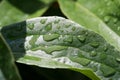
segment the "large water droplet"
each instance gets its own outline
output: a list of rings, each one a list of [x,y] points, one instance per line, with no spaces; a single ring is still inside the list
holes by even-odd
[[[92,51],[90,54],[91,57],[94,57],[98,54],[94,51]]]
[[[46,31],[50,31],[52,28],[52,23],[50,23],[46,25],[45,28]]]
[[[66,42],[72,43],[73,41],[73,37],[71,36],[66,36],[64,40]]]
[[[30,23],[29,25],[28,23],[28,27],[31,31],[34,27],[34,23]]]
[[[84,42],[86,39],[86,37],[82,35],[80,35],[76,37],[78,38],[80,42]]]
[[[99,45],[99,43],[97,42],[91,42],[90,45],[95,48],[97,48]]]
[[[46,19],[41,19],[40,22],[42,24],[46,24],[44,23],[48,20]]]
[[[57,34],[47,34],[49,35],[44,35],[43,38],[45,41],[51,41],[58,38],[60,36]]]
[[[108,66],[101,64],[100,69],[105,77],[109,77],[114,75],[116,71],[114,70],[115,69]]]
[[[71,58],[71,60],[80,64],[84,66],[87,66],[90,62],[90,60],[84,58],[74,57],[76,58]]]
[[[48,54],[50,54],[55,51],[61,51],[66,49],[68,48],[64,46],[60,46],[54,45],[55,46],[42,47],[35,48],[38,50],[42,50],[46,52]]]
[[[116,58],[116,60],[119,64],[120,62],[120,58]]]
[[[72,31],[75,31],[76,29],[76,27],[72,27]]]

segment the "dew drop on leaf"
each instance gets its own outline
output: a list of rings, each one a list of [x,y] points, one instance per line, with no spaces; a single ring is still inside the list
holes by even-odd
[[[76,58],[71,58],[71,60],[80,64],[84,66],[87,66],[90,62],[90,60],[84,58],[74,57]]]
[[[119,64],[120,62],[120,58],[116,58],[116,60]]]
[[[50,23],[46,25],[45,28],[46,31],[50,31],[52,28],[52,23]]]
[[[95,48],[97,48],[99,45],[99,43],[97,42],[91,42],[90,45]]]
[[[94,57],[98,54],[94,51],[92,51],[90,54],[91,57]]]
[[[51,41],[58,38],[60,36],[57,34],[50,34],[46,35],[43,35],[43,39],[46,41]]]
[[[42,24],[46,24],[44,23],[48,20],[46,19],[41,19],[40,22]]]
[[[116,71],[112,68],[108,66],[101,64],[100,69],[105,77],[109,77],[114,75]]]
[[[34,23],[29,23],[28,26],[28,27],[31,31],[34,27]]]
[[[58,19],[53,22],[56,24],[60,22],[60,19]]]
[[[72,27],[72,31],[75,31],[76,29],[76,27]]]
[[[67,42],[72,43],[73,41],[73,37],[72,36],[69,36],[65,37],[64,41]]]
[[[99,57],[100,57],[101,60],[103,60],[107,58],[107,55],[103,53],[101,53]]]
[[[77,37],[80,42],[84,42],[86,38],[85,36],[81,35],[77,36]]]
[[[107,51],[108,47],[106,45],[103,47],[104,51]]]

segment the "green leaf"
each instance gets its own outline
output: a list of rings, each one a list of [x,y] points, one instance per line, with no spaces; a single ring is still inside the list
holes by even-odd
[[[0,35],[0,80],[21,80],[21,78],[14,63],[14,59],[12,55],[10,50],[7,45],[1,34]]]
[[[105,40],[115,47],[117,49],[120,51],[120,31],[119,27],[120,23],[119,17],[120,19],[120,11],[119,7],[120,5],[120,1],[118,0],[101,0],[97,1],[93,0],[76,0],[78,1],[70,0],[58,0],[60,7],[63,13],[70,19],[78,23],[86,28],[91,30],[99,34],[105,38]]]
[[[46,0],[48,1],[42,0],[28,0],[30,1],[24,0],[3,0],[1,1],[0,2],[0,11],[1,9],[0,14],[0,19],[1,17],[0,23],[0,27],[6,25],[17,22],[23,20],[33,17],[41,16],[47,9],[49,6],[54,0]]]
[[[72,21],[59,17],[54,16],[52,17],[41,17],[30,19],[27,20],[22,22],[6,26],[1,29],[1,32],[11,48],[18,63],[22,63],[30,65],[35,65],[40,67],[55,68],[62,68],[69,69],[80,72],[89,77],[90,79],[95,80],[116,80],[120,79],[120,52],[114,47],[107,42],[103,37],[96,33],[90,30],[88,30],[82,26]]]

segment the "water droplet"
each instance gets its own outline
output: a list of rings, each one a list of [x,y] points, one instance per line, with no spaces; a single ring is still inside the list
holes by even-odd
[[[120,63],[120,58],[116,58],[116,61]]]
[[[70,24],[64,26],[66,27],[64,28],[68,28],[72,25]]]
[[[114,75],[116,71],[114,70],[115,69],[108,66],[101,64],[100,69],[105,77],[109,77]]]
[[[48,54],[49,54],[55,51],[61,51],[67,49],[67,47],[63,46],[58,46],[56,45],[54,46],[43,47],[39,47],[39,49],[44,51]]]
[[[99,57],[100,57],[101,60],[103,60],[107,58],[107,55],[105,53],[101,53]]]
[[[34,23],[30,23],[29,25],[28,23],[28,27],[31,31],[34,27]]]
[[[71,58],[71,60],[80,64],[84,66],[87,66],[90,62],[90,60],[84,58],[74,57],[76,58]]]
[[[94,51],[92,51],[90,54],[91,57],[94,57],[98,54]]]
[[[105,22],[109,22],[110,18],[110,16],[105,16],[104,19]]]
[[[72,30],[75,31],[76,29],[76,27],[72,27]]]
[[[41,19],[40,22],[42,24],[46,24],[44,23],[48,20],[46,19]]]
[[[80,42],[84,42],[86,39],[86,37],[82,35],[80,35],[76,37],[78,38]]]
[[[104,51],[107,51],[108,49],[107,45],[106,45],[103,47]]]
[[[91,42],[90,45],[95,48],[97,48],[99,45],[99,43],[97,42]]]
[[[61,26],[57,25],[57,29],[60,29]]]
[[[118,26],[117,28],[118,32],[120,30],[120,26]]]
[[[29,42],[29,44],[33,47],[35,47],[35,43],[39,37],[39,35],[34,35]]]
[[[53,22],[56,24],[60,22],[60,19],[58,19]]]
[[[50,23],[45,26],[45,30],[48,31],[52,29],[52,23]]]
[[[73,37],[71,36],[66,36],[64,40],[66,42],[72,43],[73,41]]]
[[[43,35],[43,39],[46,41],[51,41],[58,38],[60,36],[57,34],[49,34],[51,35],[47,34],[49,35]]]

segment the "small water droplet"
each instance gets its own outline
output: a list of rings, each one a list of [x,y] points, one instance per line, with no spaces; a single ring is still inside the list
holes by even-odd
[[[44,23],[48,20],[46,19],[41,19],[40,22],[42,24],[46,24]]]
[[[115,69],[108,66],[101,64],[100,69],[105,77],[109,77],[114,75],[116,71],[114,70]]]
[[[90,54],[91,57],[94,57],[98,54],[94,51],[92,51]]]
[[[95,48],[97,48],[99,45],[99,43],[97,42],[91,42],[90,45]]]
[[[45,26],[45,30],[48,31],[52,29],[52,23],[50,23]]]
[[[34,27],[34,23],[30,23],[29,25],[28,23],[28,27],[31,31]]]
[[[82,35],[80,35],[76,37],[78,38],[80,42],[84,42],[86,39],[86,37]]]
[[[120,58],[116,58],[116,61],[120,63]]]
[[[106,51],[107,51],[108,48],[106,44],[103,48],[105,52]]]
[[[66,36],[64,40],[66,42],[72,43],[73,41],[73,37],[71,36]]]
[[[76,29],[76,27],[72,27],[72,30],[75,31]]]
[[[107,58],[107,55],[105,53],[101,53],[99,57],[102,61],[103,60]]]
[[[60,22],[60,19],[58,19],[53,22],[56,24]]]
[[[60,29],[61,26],[57,25],[57,29]]]
[[[46,35],[43,35],[43,39],[46,41],[51,41],[58,38],[60,36],[57,34],[50,34]]]
[[[71,25],[72,24],[69,24],[65,25],[65,28],[69,28]]]
[[[120,26],[118,26],[117,28],[118,32],[120,30]]]

